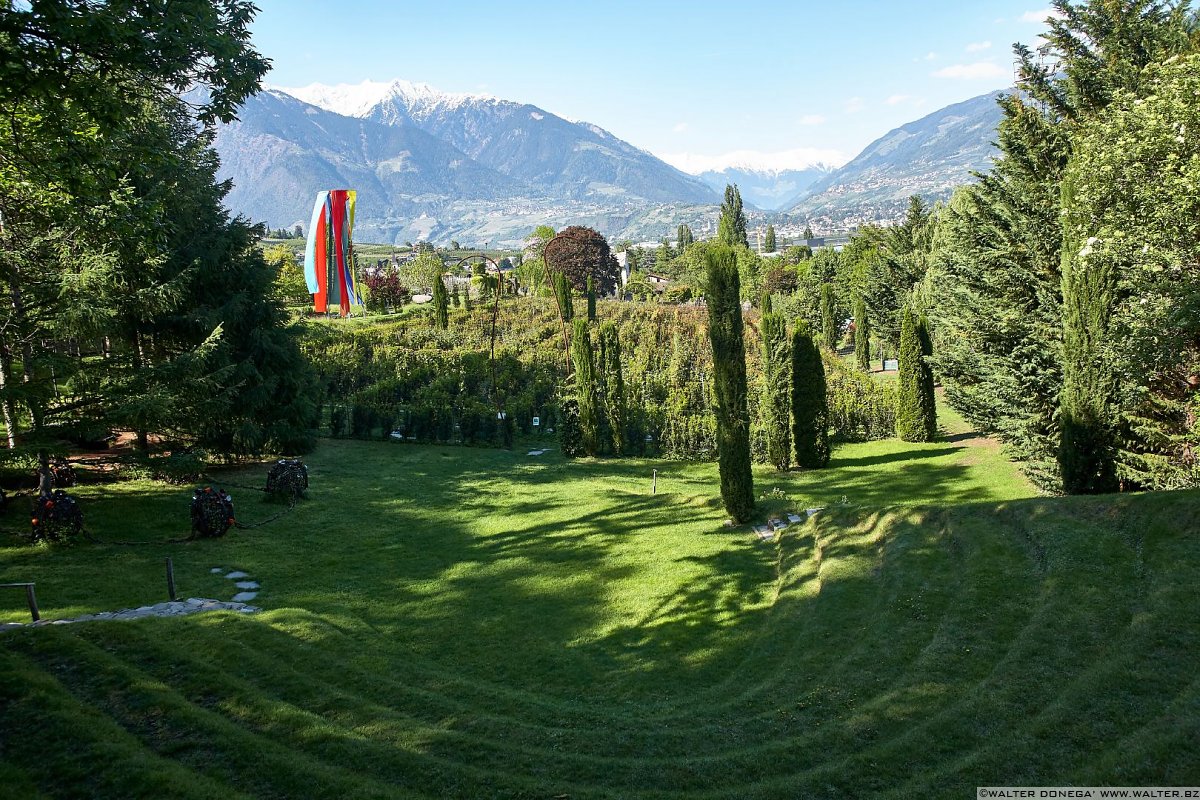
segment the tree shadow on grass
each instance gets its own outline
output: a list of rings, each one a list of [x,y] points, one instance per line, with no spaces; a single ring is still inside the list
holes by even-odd
[[[833,469],[844,467],[862,467],[940,457],[950,455],[966,448],[960,447],[943,447],[935,449],[915,449],[854,458],[847,458],[835,456],[831,459],[828,468]]]

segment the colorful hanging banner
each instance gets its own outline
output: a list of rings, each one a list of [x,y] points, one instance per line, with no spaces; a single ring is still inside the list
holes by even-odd
[[[355,277],[352,238],[356,201],[356,191],[340,189],[318,192],[311,217],[305,253],[305,276],[308,289],[314,296],[314,310],[324,314],[332,303],[338,305],[343,316],[347,316],[352,305],[361,306],[362,302]]]

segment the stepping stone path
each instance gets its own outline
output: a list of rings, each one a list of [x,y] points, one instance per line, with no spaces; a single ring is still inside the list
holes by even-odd
[[[822,508],[810,508],[805,510],[805,517],[795,513],[786,514],[786,520],[779,518],[770,518],[765,525],[755,525],[751,527],[758,539],[765,541],[774,541],[776,531],[782,530],[790,525],[798,523],[822,510]]]
[[[537,450],[532,450],[527,453],[528,456],[539,456],[549,451],[546,449],[539,449]]]
[[[180,616],[213,611],[234,611],[242,613],[255,613],[262,609],[239,601],[227,602],[204,598],[190,598],[185,600],[167,602],[136,608],[96,613],[68,619],[52,620],[44,620],[28,623],[10,623],[0,624],[0,632],[23,627],[40,627],[48,625],[58,625],[101,620],[129,620],[150,617],[161,617]]]
[[[225,574],[224,577],[236,581],[235,585],[237,589],[244,590],[237,593],[233,596],[232,601],[236,603],[244,603],[254,599],[257,595],[260,588],[260,584],[253,580],[246,580],[251,577],[248,573],[241,571],[232,571]],[[220,574],[224,568],[216,567],[210,571],[214,574]]]

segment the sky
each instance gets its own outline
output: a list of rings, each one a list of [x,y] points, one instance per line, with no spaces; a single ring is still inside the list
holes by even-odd
[[[265,84],[283,87],[407,79],[450,92],[480,93],[535,105],[565,118],[590,122],[690,173],[737,163],[760,167],[797,168],[816,162],[839,166],[887,131],[951,104],[1013,84],[1012,43],[1037,44],[1050,8],[1027,0],[896,0],[875,2],[607,0],[603,2],[454,2],[256,0],[261,9],[252,27],[254,46],[274,64]]]

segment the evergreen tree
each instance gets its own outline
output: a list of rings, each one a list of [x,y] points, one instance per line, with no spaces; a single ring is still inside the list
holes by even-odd
[[[440,276],[433,281],[432,288],[432,301],[434,306],[435,318],[435,325],[438,329],[445,330],[448,328],[448,297],[444,282]]]
[[[870,372],[870,325],[865,301],[860,297],[855,304],[855,312],[854,316],[855,322],[855,357],[858,368],[864,372]]]
[[[806,323],[801,321],[796,324],[792,338],[792,436],[797,465],[804,468],[823,468],[827,466],[830,458],[829,430],[829,416],[825,373],[822,358]]]
[[[768,224],[765,235],[764,252],[773,253],[776,251],[776,234],[773,224]]]
[[[837,351],[840,327],[837,320],[834,286],[830,283],[826,283],[821,286],[820,299],[820,312],[824,345],[833,352]]]
[[[686,224],[679,224],[677,231],[677,250],[681,255],[686,247],[694,242],[694,237],[690,227]]]
[[[588,323],[583,319],[575,319],[571,344],[571,355],[574,367],[575,389],[575,399],[578,405],[579,424],[583,454],[593,457],[599,453],[600,442],[601,415],[598,401],[595,371],[595,362]]]
[[[814,238],[813,233],[810,227],[807,224],[804,229],[803,236],[806,241]]]
[[[564,322],[568,323],[573,320],[572,294],[569,282],[565,274],[560,272],[554,273],[553,282],[553,286],[561,316]]]
[[[1080,219],[1075,199],[1077,175],[1069,169],[1060,187],[1064,221],[1061,269],[1063,310],[1063,387],[1060,399],[1061,436],[1058,457],[1064,491],[1070,494],[1111,492],[1117,490],[1115,417],[1112,402],[1114,387],[1111,361],[1103,356],[1116,292],[1116,280],[1110,260],[1091,257],[1092,247],[1082,247],[1079,231],[1086,222]]]
[[[469,313],[472,309],[472,304],[470,292],[470,284],[468,284],[463,288],[462,297],[462,306],[465,311]]]
[[[732,246],[742,245],[748,248],[747,223],[743,208],[742,198],[736,185],[727,185],[721,211],[721,216],[719,221],[717,238],[719,242]]]
[[[615,455],[619,456],[626,453],[625,430],[628,420],[621,360],[621,352],[618,329],[611,321],[600,325],[599,331],[600,367],[599,371],[602,387],[604,415],[607,421],[611,443],[610,451]]]
[[[764,348],[763,359],[764,386],[763,399],[763,418],[766,431],[768,461],[781,471],[790,468],[792,446],[791,437],[792,365],[791,344],[783,315],[769,310],[770,302],[768,294],[764,299],[764,311],[761,323]]]
[[[596,294],[595,285],[592,276],[588,275],[586,286],[587,296],[587,315],[590,322],[595,322],[597,318],[596,313]]]
[[[899,368],[897,392],[896,431],[897,437],[904,441],[917,442],[932,442],[937,436],[936,411],[932,371],[927,359],[932,353],[932,347],[924,321],[910,306],[906,306],[901,315],[901,332],[899,352]]]
[[[572,458],[584,455],[584,451],[578,403],[574,397],[569,397],[560,402],[560,408],[558,425],[559,441],[562,452],[565,457]]]
[[[460,289],[458,282],[455,280],[450,298],[455,309],[461,307]]]
[[[714,392],[721,493],[725,508],[735,522],[742,523],[750,519],[754,508],[753,483],[750,460],[749,427],[746,380],[746,367],[739,282],[736,255],[730,247],[718,244],[705,251],[709,328],[714,368]]]

